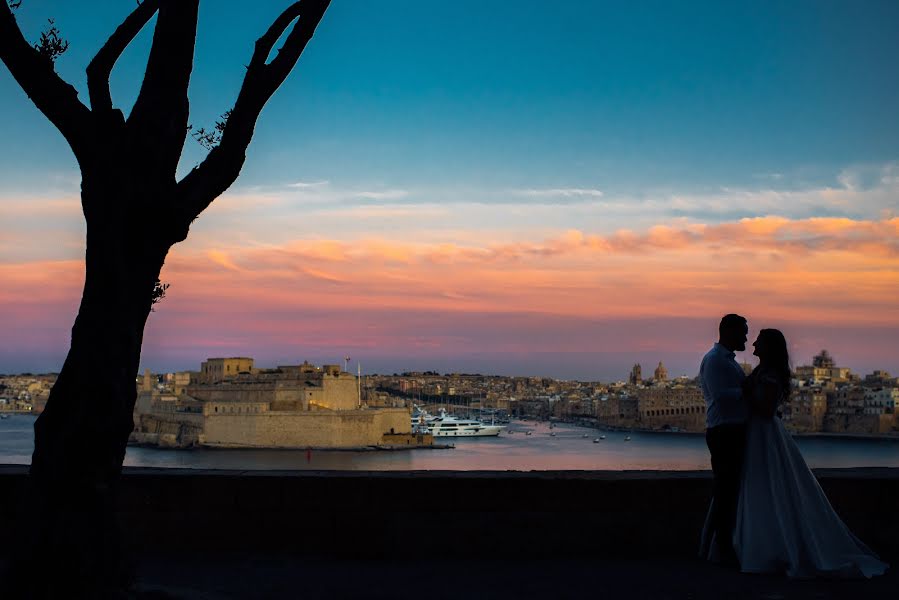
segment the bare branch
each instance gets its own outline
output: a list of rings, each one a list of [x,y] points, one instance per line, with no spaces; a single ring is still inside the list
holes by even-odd
[[[256,122],[264,106],[292,70],[315,31],[329,5],[331,0],[301,0],[288,7],[257,42],[240,91],[222,134],[221,144],[211,150],[204,162],[190,172],[179,184],[179,193],[187,227],[207,206],[236,180],[245,161],[246,151],[252,139]],[[283,46],[270,63],[266,61],[274,45],[295,19],[296,21]]]
[[[7,2],[1,2],[0,7],[0,57],[18,83],[40,111],[56,126],[71,146],[79,162],[85,158],[86,148],[89,142],[90,112],[77,98],[77,92],[74,87],[62,80],[54,70],[52,60],[42,54],[25,40]]]
[[[140,148],[147,160],[151,171],[174,180],[174,175],[186,136],[189,109],[188,88],[193,65],[193,58],[196,35],[199,0],[158,0],[157,19],[145,76],[138,96],[127,122],[131,138]]]
[[[157,11],[159,4],[158,0],[146,0],[138,4],[137,8],[128,15],[90,62],[86,70],[88,87],[92,110],[108,111],[112,109],[112,104],[109,87],[109,77],[115,64],[125,49]]]

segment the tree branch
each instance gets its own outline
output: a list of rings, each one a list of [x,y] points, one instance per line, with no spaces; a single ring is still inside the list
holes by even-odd
[[[86,147],[89,141],[90,111],[78,98],[75,88],[60,78],[54,69],[52,60],[42,55],[26,41],[6,1],[0,3],[0,59],[35,105],[60,131],[71,147],[80,163],[85,157]]]
[[[144,0],[135,10],[131,12],[110,37],[89,64],[86,70],[88,88],[92,110],[97,111],[112,111],[112,104],[109,87],[109,77],[115,64],[125,49],[157,11],[159,4],[158,0]]]
[[[231,186],[237,178],[244,163],[247,149],[252,139],[256,122],[264,106],[292,70],[315,31],[329,5],[331,0],[301,0],[288,7],[257,42],[235,105],[231,111],[219,146],[215,147],[201,164],[190,172],[178,185],[180,208],[183,212],[185,232],[190,223],[217,197]],[[298,18],[279,52],[270,63],[266,61],[274,45],[291,23]]]
[[[188,88],[193,65],[193,57],[196,35],[199,0],[158,0],[157,19],[145,76],[138,96],[127,122],[131,140],[141,148],[151,172],[173,179],[186,136],[189,113]]]

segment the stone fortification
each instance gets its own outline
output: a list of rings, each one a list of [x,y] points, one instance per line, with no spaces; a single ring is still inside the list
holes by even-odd
[[[295,448],[313,447],[318,448],[360,447],[381,445],[384,433],[410,433],[410,413],[406,408],[393,409],[365,409],[337,412],[271,412],[256,414],[219,414],[206,416],[203,436],[200,440],[201,445],[214,447]]]
[[[170,447],[202,446],[240,448],[350,448],[391,445],[391,440],[402,440],[402,446],[409,446],[409,440],[397,436],[411,433],[410,412],[407,408],[370,408],[360,404],[357,378],[334,365],[314,366],[307,363],[297,366],[281,366],[275,369],[254,369],[250,358],[211,359],[203,363],[200,377],[185,386],[180,396],[157,389],[145,382],[140,391],[135,410],[136,427],[132,441]]]

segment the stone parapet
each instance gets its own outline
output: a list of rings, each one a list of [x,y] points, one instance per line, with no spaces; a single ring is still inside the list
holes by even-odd
[[[709,472],[412,472],[214,471],[125,468],[119,500],[120,519],[130,544],[142,555],[166,555],[174,546],[200,553],[255,552],[262,554],[371,558],[426,556],[430,557],[503,559],[551,557],[694,557],[713,481]],[[899,556],[899,469],[849,469],[815,471],[836,510],[862,540],[887,557]],[[26,484],[27,466],[0,466],[0,539],[8,539],[16,501]],[[1,544],[0,553],[15,552],[14,544]]]

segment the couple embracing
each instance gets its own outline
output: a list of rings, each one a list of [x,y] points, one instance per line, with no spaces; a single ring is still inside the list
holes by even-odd
[[[704,356],[700,369],[700,380],[707,407],[706,437],[714,478],[714,495],[702,535],[701,554],[703,558],[738,568],[746,573],[785,573],[791,577],[838,576],[871,576],[883,574],[888,566],[852,534],[834,511],[795,443],[777,415],[779,406],[789,398],[791,375],[787,345],[782,333],[775,329],[762,329],[753,345],[760,364],[747,377],[735,358],[735,352],[745,350],[748,328],[746,318],[730,313],[719,322],[719,342]]]

